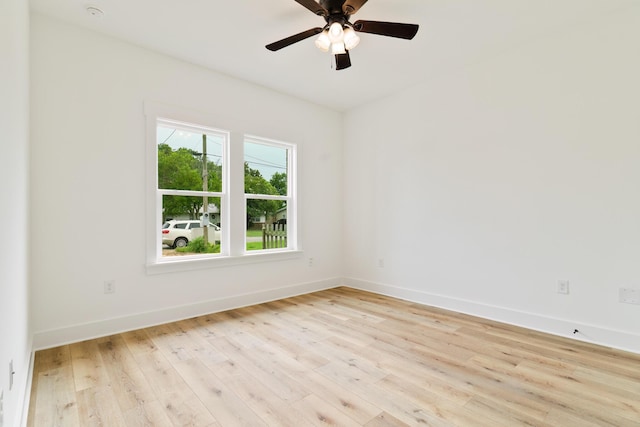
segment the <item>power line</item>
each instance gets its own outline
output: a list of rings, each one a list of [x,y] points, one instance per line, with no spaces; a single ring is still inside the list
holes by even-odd
[[[166,143],[173,135],[177,130],[178,129],[173,129],[172,133],[160,144],[162,144]]]
[[[267,162],[267,161],[262,158],[257,157],[245,154],[245,159],[247,158],[251,158],[259,160],[263,162]],[[272,162],[269,162],[271,164],[261,163],[266,166],[272,165],[271,166],[282,168],[283,167],[281,164],[277,164]],[[255,162],[253,163],[257,163],[259,162]]]
[[[267,161],[258,157],[253,156],[245,154],[245,158],[252,159],[257,159],[262,161],[247,160],[247,164],[256,165],[287,171],[287,167],[282,165]],[[165,143],[176,133],[177,129],[173,129],[171,133],[164,140],[161,144]],[[222,159],[222,155],[212,154],[207,153],[206,156],[208,158],[215,158]],[[182,147],[191,151],[193,155],[202,156],[202,153],[195,151],[197,150],[190,149],[186,147]],[[220,143],[214,140],[209,141],[207,138],[207,143],[211,142],[215,144],[221,145]]]
[[[252,161],[247,161],[248,164],[255,165],[259,165],[263,166],[278,169],[285,170],[288,169],[284,166],[281,166],[273,164],[269,164]]]
[[[207,143],[215,144],[219,146],[223,146],[221,142],[216,140],[214,136],[210,138],[210,135],[205,133],[207,137]],[[172,130],[171,134],[167,137],[165,139],[162,143],[163,144],[167,142],[178,130],[179,129],[172,129]],[[193,142],[194,144],[198,142],[191,141],[189,138],[194,135],[199,135],[196,133],[190,133],[186,134],[187,142]],[[163,129],[167,129],[169,128],[165,128]],[[181,136],[185,136],[183,135],[181,134]],[[183,132],[182,130],[181,133]],[[188,147],[183,147],[186,148]]]

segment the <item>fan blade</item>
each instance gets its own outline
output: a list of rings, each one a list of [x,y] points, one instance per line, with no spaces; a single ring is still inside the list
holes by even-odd
[[[347,53],[341,54],[337,54],[335,55],[336,63],[336,70],[340,70],[348,68],[351,66],[350,56],[348,51],[345,52]]]
[[[368,0],[346,0],[344,4],[343,5],[343,12],[348,15],[352,15],[356,13],[367,1]]]
[[[286,38],[264,46],[271,51],[276,51],[293,44],[313,36],[320,33],[323,29],[319,27],[316,27]]]
[[[355,31],[393,37],[411,40],[417,33],[419,26],[414,24],[396,23],[391,22],[373,21],[358,20],[354,24]]]
[[[303,6],[317,15],[322,16],[328,16],[329,12],[321,5],[315,1],[313,0],[294,0],[298,3]]]

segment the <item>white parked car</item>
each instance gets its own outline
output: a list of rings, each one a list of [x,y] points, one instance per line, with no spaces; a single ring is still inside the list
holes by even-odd
[[[203,235],[203,229],[198,220],[171,220],[164,223],[162,229],[162,244],[167,245],[172,248],[180,247],[184,247],[192,240]],[[208,233],[210,243],[219,242],[221,234],[220,227],[214,224],[210,223]]]

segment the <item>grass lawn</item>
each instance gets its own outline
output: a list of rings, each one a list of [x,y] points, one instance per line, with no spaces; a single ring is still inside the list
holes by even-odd
[[[247,230],[246,235],[248,237],[261,237],[262,235],[262,230]]]
[[[246,246],[246,250],[259,250],[263,249],[262,244],[262,242],[247,242]]]

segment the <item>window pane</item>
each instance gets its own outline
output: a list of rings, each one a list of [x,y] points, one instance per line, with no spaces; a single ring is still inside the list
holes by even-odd
[[[221,234],[220,223],[220,198],[214,197],[200,197],[164,195],[162,208],[164,225],[161,231],[162,235],[162,253],[163,257],[171,256],[190,255],[205,253],[220,253]],[[203,212],[209,219],[208,224],[203,218]],[[207,227],[201,226],[207,223]]]
[[[287,163],[288,153],[286,148],[252,142],[245,142],[244,148],[245,180],[245,194],[287,195]]]
[[[246,203],[247,220],[246,247],[247,251],[256,250],[265,250],[287,248],[287,207],[285,201],[267,200],[248,199]]]
[[[159,125],[157,129],[158,173],[158,188],[163,189],[196,190],[222,192],[222,162],[224,139],[224,135],[219,135],[187,130],[171,126]],[[206,158],[206,162],[202,160]]]

